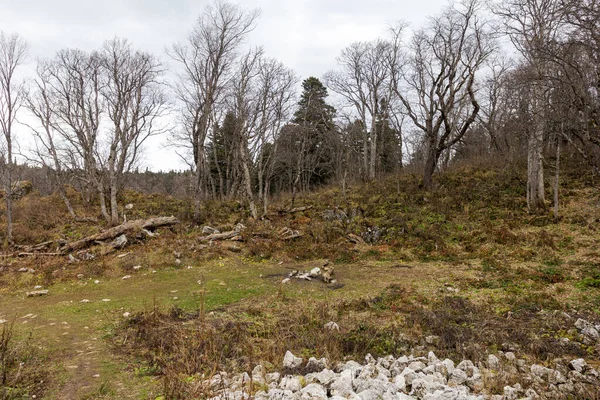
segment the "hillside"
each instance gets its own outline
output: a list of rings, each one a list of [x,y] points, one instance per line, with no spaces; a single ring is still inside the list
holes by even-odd
[[[489,354],[503,355],[509,352],[525,362],[560,369],[574,359],[584,358],[591,367],[600,367],[600,340],[588,337],[577,320],[600,324],[600,263],[598,221],[599,194],[593,177],[564,173],[559,221],[548,214],[528,215],[525,194],[525,175],[518,171],[454,167],[437,178],[437,187],[429,193],[419,187],[421,178],[410,174],[396,175],[344,190],[333,186],[295,198],[281,196],[264,219],[253,221],[239,202],[203,204],[204,224],[197,226],[191,222],[191,205],[184,200],[126,191],[121,200],[128,221],[156,216],[176,216],[180,224],[155,230],[153,234],[127,234],[127,244],[115,249],[110,240],[64,255],[21,255],[25,247],[4,256],[0,268],[1,372],[5,380],[4,398],[195,398],[211,397],[202,382],[219,371],[250,373],[259,362],[268,372],[281,370],[281,361],[287,350],[303,357],[327,358],[330,362],[409,354],[426,357],[431,350],[440,358],[487,363]],[[32,194],[15,203],[15,239],[21,246],[53,241],[42,253],[51,253],[60,240],[71,243],[106,228],[94,222],[70,222],[59,198]],[[481,394],[502,394],[505,385],[533,387],[516,372],[487,376]],[[79,215],[93,216],[94,205],[89,206],[72,196]],[[322,271],[312,280],[295,279],[316,268]],[[233,233],[225,240],[209,240],[215,231]],[[49,290],[45,296],[26,297],[32,290]],[[322,329],[329,322],[336,322],[340,331]],[[592,398],[591,391],[579,398]]]

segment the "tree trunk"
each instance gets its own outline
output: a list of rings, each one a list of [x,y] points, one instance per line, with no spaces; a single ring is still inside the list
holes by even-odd
[[[425,190],[430,191],[432,188],[432,179],[437,163],[438,155],[434,141],[430,141],[428,147],[423,179],[423,183]]]
[[[555,167],[556,169],[555,173],[554,192],[554,216],[555,220],[558,220],[559,214],[559,194],[560,172],[560,166],[561,144],[561,137],[557,137],[556,159],[556,163]]]
[[[106,222],[110,223],[111,219],[107,209],[106,201],[105,192],[103,185],[100,185],[100,187],[98,191],[99,200],[101,209],[101,212]]]
[[[110,185],[110,198],[111,220],[111,225],[119,225],[118,205],[117,198],[118,188],[118,184],[116,178],[112,177]]]
[[[545,210],[544,182],[543,161],[543,139],[544,137],[543,122],[537,109],[534,112],[533,130],[531,130],[528,142],[528,169],[527,194],[528,212],[536,212]],[[535,98],[535,106],[539,108],[540,100]]]
[[[13,242],[13,228],[12,205],[12,144],[11,139],[7,138],[7,154],[6,177],[5,183],[6,211],[6,217],[7,221],[6,232],[7,235],[6,240],[8,245],[11,245]]]
[[[258,215],[257,207],[254,202],[251,181],[251,177],[249,164],[249,160],[247,146],[242,145],[240,148],[240,154],[241,162],[243,170],[244,184],[245,194],[248,200],[251,213],[253,219],[257,219]]]
[[[373,120],[372,127],[371,131],[370,152],[369,173],[368,171],[369,180],[374,180],[376,175],[377,147],[377,125],[375,120],[376,116],[373,116]]]

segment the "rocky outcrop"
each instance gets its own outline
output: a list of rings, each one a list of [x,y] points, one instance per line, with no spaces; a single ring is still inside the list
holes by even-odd
[[[363,364],[353,361],[332,365],[325,359],[311,358],[305,366],[304,360],[287,351],[283,363],[285,373],[266,373],[263,366],[256,366],[251,375],[244,373],[228,378],[227,373],[220,373],[205,383],[210,387],[219,387],[213,394],[212,400],[236,399],[277,400],[319,400],[323,399],[386,400],[398,399],[451,400],[492,400],[586,398],[593,395],[600,385],[599,373],[582,359],[573,360],[565,365],[558,365],[554,368],[535,364],[527,366],[524,360],[517,359],[514,354],[501,352],[497,355],[489,355],[485,364],[464,360],[458,363],[448,359],[441,360],[431,351],[427,357],[404,356],[397,358],[390,356],[376,359],[368,354]],[[313,371],[304,375],[292,374],[298,370]],[[501,382],[515,382],[502,387]]]

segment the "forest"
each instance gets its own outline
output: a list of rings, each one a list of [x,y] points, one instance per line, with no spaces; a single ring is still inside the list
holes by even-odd
[[[73,218],[78,218],[66,195],[67,186],[98,206],[98,215],[111,225],[119,223],[119,194],[129,185],[152,192],[147,179],[139,179],[140,156],[149,137],[161,135],[189,166],[187,172],[155,174],[164,193],[187,197],[195,202],[195,218],[201,220],[200,206],[206,199],[235,199],[243,202],[254,219],[267,212],[270,198],[277,193],[302,193],[329,183],[342,186],[368,181],[408,168],[420,172],[425,192],[435,187],[434,173],[457,163],[479,159],[502,165],[527,165],[527,201],[529,212],[546,211],[545,174],[553,177],[554,203],[557,208],[561,154],[580,160],[583,169],[600,174],[600,69],[600,7],[596,0],[519,0],[487,4],[473,0],[451,3],[429,19],[424,26],[409,28],[401,21],[376,40],[348,44],[337,57],[337,67],[321,77],[298,78],[292,68],[268,56],[261,47],[248,44],[245,39],[260,21],[260,12],[220,0],[206,7],[184,42],[173,44],[163,56],[140,51],[125,38],[113,38],[96,51],[62,48],[53,58],[36,60],[35,76],[25,80],[19,73],[29,54],[26,37],[2,32],[0,42],[0,124],[2,131],[2,177],[7,221],[6,240],[12,242],[12,191],[31,174],[43,192],[58,192]],[[175,70],[167,72],[162,57],[174,62]],[[25,124],[25,134],[15,135],[16,126]],[[33,168],[25,175],[23,164]]]

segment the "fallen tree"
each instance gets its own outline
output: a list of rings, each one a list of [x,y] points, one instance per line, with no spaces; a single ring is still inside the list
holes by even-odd
[[[160,227],[171,226],[179,223],[179,220],[173,216],[169,217],[157,217],[144,220],[137,220],[129,221],[99,233],[95,234],[74,242],[67,244],[61,248],[61,253],[68,253],[72,251],[82,249],[90,246],[96,242],[110,240],[125,234],[143,231],[151,231]]]

